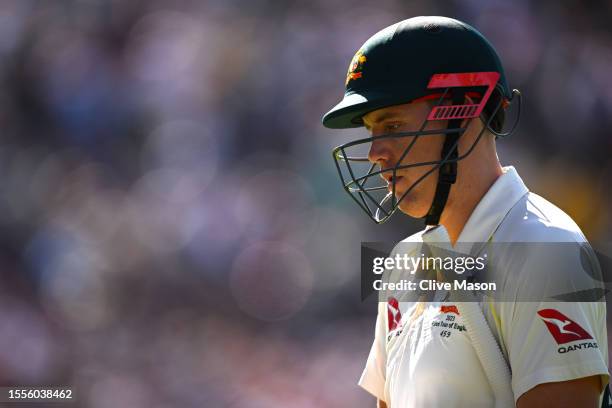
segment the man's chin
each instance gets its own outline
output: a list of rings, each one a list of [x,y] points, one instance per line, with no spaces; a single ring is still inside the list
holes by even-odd
[[[410,200],[409,195],[401,201],[398,207],[403,213],[413,218],[421,218],[425,217],[428,211],[428,208],[424,208],[424,206],[417,204],[414,200]]]

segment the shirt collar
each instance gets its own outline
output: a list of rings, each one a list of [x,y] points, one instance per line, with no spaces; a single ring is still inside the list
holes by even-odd
[[[486,242],[496,230],[513,206],[529,191],[513,166],[503,167],[503,173],[494,183],[480,201],[470,216],[458,238],[458,242],[472,243],[479,242]]]

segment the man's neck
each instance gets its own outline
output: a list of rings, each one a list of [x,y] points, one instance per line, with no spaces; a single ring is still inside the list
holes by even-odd
[[[441,216],[441,223],[446,229],[449,235],[452,245],[455,245],[465,225],[476,207],[490,188],[503,173],[501,166],[498,162],[497,165],[488,169],[482,169],[478,174],[468,175],[462,178],[462,182],[456,185],[451,188],[451,196],[448,203]]]

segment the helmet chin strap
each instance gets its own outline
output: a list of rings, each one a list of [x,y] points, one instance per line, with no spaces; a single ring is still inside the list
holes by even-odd
[[[448,133],[445,138],[441,154],[441,159],[450,161],[445,163],[440,166],[436,190],[431,206],[425,218],[425,226],[435,225],[439,225],[440,217],[444,209],[447,202],[451,187],[456,182],[457,176],[458,140],[461,135],[459,131]],[[464,102],[464,92],[453,92],[453,104],[458,105]],[[448,122],[447,129],[455,129],[460,127],[462,119],[453,119]]]

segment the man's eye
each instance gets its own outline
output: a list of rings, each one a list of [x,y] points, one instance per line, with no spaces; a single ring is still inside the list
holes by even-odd
[[[392,123],[394,124],[390,124],[386,125],[386,130],[389,131],[393,131],[397,130],[401,128],[401,124],[397,123]]]

